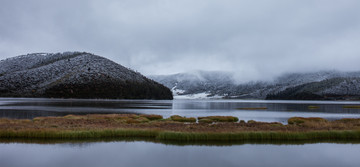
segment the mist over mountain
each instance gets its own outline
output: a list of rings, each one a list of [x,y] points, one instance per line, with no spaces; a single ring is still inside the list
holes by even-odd
[[[172,99],[172,94],[177,98],[226,98],[249,99],[292,99],[321,100],[328,99],[333,100],[356,99],[360,99],[360,72],[323,71],[308,73],[289,73],[281,75],[270,80],[242,81],[237,74],[233,72],[213,71],[195,71],[170,75],[157,75],[149,76],[149,79],[142,75],[105,58],[88,53],[82,52],[67,52],[54,54],[48,53],[41,53],[29,54],[6,59],[0,61],[0,97],[53,97],[76,98],[112,98],[135,99]]]
[[[108,59],[99,56],[84,52],[66,52],[64,53],[37,53],[24,55],[6,59],[0,61],[0,97],[49,97],[72,98],[80,98],[133,99],[172,99],[172,95],[169,89],[162,85],[154,81],[147,78],[139,73],[133,71]]]
[[[182,73],[171,75],[166,75],[148,76],[152,79],[161,83],[174,91],[178,91],[179,95],[184,90],[183,94],[192,94],[206,92],[210,90],[216,93],[216,90],[223,90],[228,88],[232,86],[236,82],[233,78],[233,74],[228,72],[221,72],[215,71],[211,72],[201,71],[194,71],[191,73]]]
[[[240,83],[237,81],[240,79],[235,77],[234,73],[228,72],[194,71],[196,72],[182,73],[171,75],[164,75],[148,76],[151,78],[163,84],[172,90],[175,98],[228,98],[251,99],[316,99],[320,100],[325,99],[358,99],[360,96],[360,72],[321,71],[310,73],[290,73],[281,75],[270,81],[252,81]]]

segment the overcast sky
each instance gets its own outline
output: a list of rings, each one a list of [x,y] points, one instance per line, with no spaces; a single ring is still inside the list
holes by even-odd
[[[349,71],[360,70],[360,0],[354,0],[140,0],[0,0],[0,59],[6,58],[28,53],[41,52],[85,51],[102,56],[147,75],[152,74],[168,74],[194,70],[209,70],[234,71],[240,79],[247,80],[262,78],[270,78],[286,72],[306,72],[322,70],[336,70]]]

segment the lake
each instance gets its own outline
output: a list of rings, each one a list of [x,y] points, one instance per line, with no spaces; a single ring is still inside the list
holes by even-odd
[[[360,166],[360,146],[359,141],[346,141],[338,143],[323,143],[319,141],[307,141],[303,143],[298,141],[269,143],[265,141],[254,141],[223,143],[206,142],[202,143],[173,143],[169,141],[150,141],[146,139],[106,139],[106,141],[54,141],[50,140],[42,141],[12,139],[2,140],[0,142],[0,167],[76,167],[80,166],[93,167],[117,167],[121,166],[130,167],[154,166],[159,167],[182,167],[186,166],[209,167],[215,166],[234,167],[242,166],[253,167],[264,166],[268,167],[287,166],[299,167],[310,166],[339,167],[337,166],[356,167]],[[271,122],[275,121],[285,123],[289,117],[297,116],[308,117],[323,117],[331,120],[345,118],[360,118],[360,109],[347,107],[352,106],[360,106],[360,102],[342,101],[277,101],[255,100],[105,100],[83,99],[57,99],[35,98],[0,98],[0,117],[30,119],[40,116],[62,116],[70,114],[114,113],[158,114],[167,117],[174,115],[193,117],[215,115],[229,115],[239,117],[240,120],[251,120]]]
[[[288,118],[296,116],[307,117],[320,117],[332,120],[344,118],[360,118],[360,108],[344,108],[344,106],[360,106],[360,101],[309,101],[253,100],[106,100],[84,99],[57,99],[35,98],[0,98],[0,117],[15,118],[20,118],[31,119],[40,116],[62,116],[70,114],[111,113],[125,113],[148,114],[158,114],[168,118],[172,115],[178,115],[192,117],[222,115],[227,116],[235,116],[242,120],[246,121],[251,120],[269,122],[277,122],[286,123]],[[244,108],[259,108],[250,110]]]
[[[360,144],[345,143],[341,144],[331,143],[299,144],[257,144],[225,145],[221,146],[213,145],[172,145],[142,141],[113,141],[111,142],[91,142],[48,144],[18,143],[0,143],[0,167],[78,167],[82,166],[87,167],[181,167],[189,166],[202,167],[237,167],[241,166],[252,167],[276,167],[283,166],[302,167],[306,166],[327,167],[360,167]]]

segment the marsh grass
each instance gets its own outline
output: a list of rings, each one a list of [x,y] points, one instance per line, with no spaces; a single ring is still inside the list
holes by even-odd
[[[158,120],[163,119],[163,116],[159,115],[150,114],[152,115],[141,114],[143,115],[140,115],[140,117],[144,117],[148,119],[149,120]]]
[[[343,123],[349,123],[356,124],[360,125],[360,118],[343,118],[343,119],[332,121],[336,123],[336,122]]]
[[[83,119],[83,117],[79,115],[75,115],[69,114],[71,115],[67,115],[62,118],[69,119]],[[43,119],[47,117],[41,117],[37,119]]]
[[[190,117],[188,118],[177,115],[173,115],[169,118],[173,121],[180,122],[196,122],[196,118]]]
[[[198,122],[201,123],[208,123],[209,124],[214,122],[216,122],[210,119],[199,119],[198,117]]]
[[[203,120],[211,122],[218,121],[218,123],[211,124],[195,123],[196,119],[183,117],[175,115],[167,119],[154,115],[148,116],[144,115],[126,114],[92,114],[79,116],[75,115],[70,115],[62,117],[41,117],[29,120],[0,119],[0,138],[7,139],[18,138],[33,139],[72,139],[113,138],[136,137],[142,137],[159,140],[192,141],[222,141],[257,140],[312,140],[316,139],[327,140],[360,140],[360,119],[349,118],[333,121],[329,121],[322,118],[311,118],[293,117],[288,120],[289,125],[285,125],[276,122],[270,123],[251,121],[238,123],[238,117],[222,116],[199,117],[199,122]],[[179,122],[190,122],[188,123],[177,123]]]
[[[180,132],[164,131],[148,130],[126,129],[119,129],[115,130],[98,130],[76,131],[28,131],[0,131],[0,138],[18,138],[47,139],[80,139],[103,138],[114,138],[137,137],[143,137],[161,140],[190,141],[233,141],[256,140],[265,140],[269,141],[276,140],[317,140],[321,139],[332,140],[356,140],[360,139],[360,131],[325,131],[303,132],[248,132],[226,133],[204,133],[200,132],[196,133],[192,132]]]
[[[102,130],[84,130],[76,131],[66,130],[62,131],[52,130],[21,130],[19,131],[5,130],[0,131],[0,138],[31,138],[54,139],[81,139],[96,138],[119,137],[155,137],[157,136],[159,132],[155,130],[148,130],[128,129],[106,129]]]
[[[333,140],[356,139],[360,139],[360,131],[317,131],[313,132],[250,132],[228,133],[198,133],[176,132],[160,132],[156,139],[167,140],[172,140],[193,141],[232,141],[255,140],[265,140],[269,141],[274,140],[311,140],[326,139]]]
[[[306,118],[302,117],[293,117],[288,119],[288,124],[302,124],[308,122],[319,123],[328,122],[327,120],[323,118],[313,117]]]
[[[252,120],[248,120],[247,123],[249,124],[253,124],[257,122],[253,120]]]
[[[198,121],[201,122],[207,123],[218,122],[236,122],[240,120],[236,117],[230,116],[208,116],[206,117],[198,117]]]
[[[141,114],[143,115],[129,114],[105,114],[107,115],[101,114],[89,114],[91,115],[87,115],[87,119],[94,120],[102,120],[104,119],[110,121],[121,122],[131,124],[146,123],[152,121],[160,120],[164,118],[160,115],[149,115]],[[68,117],[70,116],[66,116],[64,117]],[[84,118],[84,116],[81,117]]]

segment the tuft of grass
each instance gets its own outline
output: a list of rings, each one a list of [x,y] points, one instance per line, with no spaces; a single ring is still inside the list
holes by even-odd
[[[150,121],[148,118],[144,117],[140,117],[135,120],[139,121],[141,123],[145,123]]]
[[[11,122],[11,120],[7,118],[0,118],[0,123],[9,124],[7,123]]]
[[[35,117],[37,118],[33,118],[34,123],[35,122],[39,121],[43,121],[49,118],[43,117]]]
[[[128,118],[124,119],[126,123],[131,124],[145,123],[150,121],[148,118],[144,117],[138,117],[136,118]]]
[[[308,106],[308,109],[313,110],[321,108],[318,106],[313,106],[312,105]]]
[[[163,116],[159,115],[155,115],[153,114],[149,115],[143,114],[144,115],[140,115],[140,117],[144,117],[147,118],[147,119],[152,121],[153,120],[158,120],[163,119]]]
[[[196,122],[196,118],[190,117],[188,118],[177,115],[173,115],[169,118],[173,121],[180,122]]]
[[[301,117],[292,117],[288,119],[288,124],[298,124],[296,125],[302,124],[308,122],[316,123],[320,123],[329,122],[326,119],[317,117],[311,117],[307,118]]]
[[[247,123],[252,124],[257,122],[253,120],[248,120]]]
[[[136,119],[140,116],[138,116],[134,114],[122,114],[124,115],[120,114],[88,114],[90,115],[86,115],[82,117],[85,118],[92,120],[107,120],[112,121],[125,120],[130,118],[131,119]]]
[[[236,117],[230,116],[208,116],[206,117],[198,117],[199,122],[211,123],[214,122],[236,122],[240,120]]]
[[[269,124],[269,125],[275,127],[284,126],[282,123],[278,122],[272,122],[270,123]]]
[[[84,116],[75,115],[69,114],[71,115],[67,115],[62,118],[69,119],[82,119],[83,117]]]
[[[216,122],[210,119],[198,119],[198,122],[201,123],[211,123]]]

